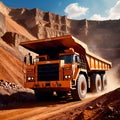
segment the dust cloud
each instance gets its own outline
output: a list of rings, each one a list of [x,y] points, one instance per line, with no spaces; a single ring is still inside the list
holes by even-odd
[[[88,98],[97,97],[104,94],[114,90],[118,88],[120,88],[120,62],[119,62],[120,60],[119,55],[116,55],[116,57],[111,57],[111,59],[107,53],[105,57],[105,54],[101,52],[99,46],[98,48],[99,44],[100,43],[96,43],[96,44],[92,42],[89,42],[88,45],[89,48],[91,52],[92,52],[99,56],[108,60],[112,62],[112,68],[110,70],[106,71],[107,81],[107,88],[104,90],[98,93],[88,93],[86,97]]]
[[[92,40],[89,40],[87,44],[90,50],[90,51],[103,58],[107,60],[112,62],[112,68],[110,70],[106,71],[107,81],[107,90],[106,88],[105,92],[108,92],[118,88],[119,86],[120,88],[120,56],[118,52],[118,48],[117,50],[116,45],[111,39],[109,42],[109,46],[107,42],[108,41],[102,40],[106,38],[102,38],[102,36],[99,36],[99,39],[98,36],[94,35],[95,40],[97,40],[96,42]],[[107,32],[110,33],[110,31]],[[111,51],[112,49],[112,53]],[[113,51],[114,49],[114,53]]]
[[[120,72],[119,74],[120,70],[120,64],[118,64],[114,66],[111,70],[107,71],[106,75],[107,73],[107,91],[110,91],[120,87],[120,80],[119,76]]]

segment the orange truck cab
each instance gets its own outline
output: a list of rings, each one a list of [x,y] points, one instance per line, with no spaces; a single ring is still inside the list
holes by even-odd
[[[105,72],[111,68],[111,62],[108,61],[94,54],[89,51],[87,45],[74,37],[70,35],[65,36],[57,37],[41,40],[36,40],[24,42],[21,42],[20,45],[34,52],[40,54],[34,58],[32,64],[26,65],[25,66],[25,87],[30,88],[35,90],[35,93],[37,97],[41,95],[41,96],[47,94],[52,93],[55,91],[58,95],[62,95],[68,92],[71,92],[72,97],[76,100],[80,99],[81,101],[85,97],[88,90],[94,92],[98,92],[106,88],[107,82]]]

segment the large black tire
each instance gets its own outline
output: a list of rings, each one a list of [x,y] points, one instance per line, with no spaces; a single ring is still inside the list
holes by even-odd
[[[102,83],[102,90],[105,90],[107,87],[107,79],[105,74],[103,74],[101,75]]]
[[[102,83],[101,76],[98,74],[95,74],[91,75],[91,81],[90,88],[91,92],[100,92],[102,89]]]
[[[75,90],[71,90],[71,94],[74,100],[83,100],[85,98],[87,91],[87,86],[86,77],[82,74],[80,74],[77,81],[77,86]]]

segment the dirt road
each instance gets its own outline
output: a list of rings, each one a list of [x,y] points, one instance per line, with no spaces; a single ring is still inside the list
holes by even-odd
[[[62,113],[63,112],[79,106],[79,107],[85,106],[83,105],[91,101],[97,97],[89,97],[88,99],[88,97],[82,101],[78,101],[66,100],[54,100],[47,102],[49,101],[43,102],[45,101],[37,102],[38,103],[34,102],[25,104],[25,103],[20,106],[16,106],[15,108],[8,110],[1,110],[0,113],[0,119],[3,120],[42,120],[47,119],[51,116],[53,116],[59,113]]]
[[[94,119],[104,119],[105,116],[106,120],[113,118],[118,120],[119,119],[120,119],[119,113],[120,115],[120,88],[117,89],[111,92],[107,92],[105,95],[105,92],[95,93],[97,94],[89,93],[87,94],[86,98],[82,101],[74,101],[70,98],[65,98],[59,99],[55,97],[54,97],[51,99],[47,99],[43,101],[33,101],[20,104],[12,105],[3,110],[0,110],[0,120],[81,120],[93,118]],[[98,113],[99,111],[99,115]]]

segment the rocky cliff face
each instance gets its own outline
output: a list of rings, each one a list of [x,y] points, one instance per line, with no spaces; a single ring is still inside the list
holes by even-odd
[[[95,53],[109,60],[110,60],[116,65],[120,66],[119,64],[120,56],[119,51],[120,53],[120,39],[119,41],[120,35],[120,20],[97,21],[81,20],[73,20],[67,19],[67,17],[66,16],[62,16],[52,13],[48,12],[44,12],[36,8],[34,9],[29,10],[24,8],[12,8],[6,7],[1,1],[0,4],[0,35],[4,41],[12,47],[15,51],[20,52],[21,50],[21,52],[18,57],[14,52],[13,56],[17,57],[17,59],[22,60],[26,52],[26,50],[22,48],[20,48],[19,43],[22,41],[30,40],[47,38],[69,34],[71,34],[86,43],[91,50]],[[4,61],[0,60],[3,62],[4,65]],[[6,78],[9,79],[9,78],[10,77]]]
[[[86,43],[88,43],[89,47],[91,47],[94,49],[92,50],[99,49],[97,50],[98,54],[99,54],[107,59],[114,61],[116,59],[120,58],[120,53],[119,55],[120,49],[120,33],[119,35],[120,29],[120,20],[109,20],[107,21],[88,21],[88,27],[87,29],[88,33],[86,37]],[[96,44],[95,42],[96,40]]]
[[[45,38],[47,37],[51,37],[63,35],[69,32],[69,23],[68,25],[69,20],[64,16],[60,16],[49,12],[44,12],[36,8],[31,10],[25,9],[11,9],[10,13],[9,14],[12,18],[13,19],[26,28],[27,28],[28,31],[33,35],[39,39]]]

